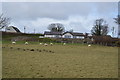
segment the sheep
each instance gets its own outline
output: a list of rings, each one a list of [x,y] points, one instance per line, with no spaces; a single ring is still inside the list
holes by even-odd
[[[43,45],[47,46],[49,44],[46,43]]]
[[[14,42],[13,40],[12,44],[16,44],[15,40]]]
[[[54,43],[50,43],[51,47],[53,44]]]
[[[28,45],[28,42],[25,42],[25,45]]]
[[[42,45],[42,43],[39,44]]]
[[[91,47],[90,43],[88,46],[89,47]]]
[[[66,43],[63,43],[63,45],[66,45]]]

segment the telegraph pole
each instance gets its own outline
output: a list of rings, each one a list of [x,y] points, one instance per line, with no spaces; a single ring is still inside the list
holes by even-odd
[[[35,33],[35,28],[34,30],[34,35]]]
[[[120,16],[120,0],[118,3],[118,38],[120,38],[120,20],[119,22],[120,18],[119,20]]]
[[[26,33],[26,26],[24,26],[24,33]]]
[[[114,38],[115,28],[115,27],[112,27],[112,35]]]

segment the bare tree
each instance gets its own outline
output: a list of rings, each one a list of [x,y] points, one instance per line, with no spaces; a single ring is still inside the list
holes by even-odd
[[[73,32],[73,29],[70,29],[69,32]]]
[[[107,35],[108,31],[108,24],[105,23],[107,22],[103,19],[97,19],[96,21],[95,19],[95,23],[94,26],[91,31],[92,33],[92,35],[100,36],[103,35]]]
[[[118,24],[118,37],[120,37],[120,15],[118,15],[117,18],[112,18],[114,19],[116,24]]]
[[[63,32],[65,30],[63,25],[59,23],[53,23],[49,25],[48,28],[51,32]]]
[[[1,29],[8,26],[10,23],[10,18],[4,17],[2,13],[0,16],[0,29]]]
[[[120,15],[118,15],[117,18],[112,18],[116,21],[114,22],[118,24],[119,26],[120,24]]]

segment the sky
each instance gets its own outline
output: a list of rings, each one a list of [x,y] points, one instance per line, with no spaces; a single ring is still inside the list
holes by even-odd
[[[48,25],[52,23],[60,23],[64,25],[66,31],[73,29],[74,32],[86,33],[84,32],[90,33],[93,26],[95,20],[98,19],[103,18],[108,23],[109,27],[109,34],[111,34],[111,30],[113,26],[114,26],[116,30],[116,35],[117,33],[117,24],[115,23],[113,18],[117,17],[118,13],[118,3],[116,2],[2,2],[2,13],[6,16],[11,18],[11,24],[9,25],[15,26],[20,29],[21,32],[24,32],[24,26],[26,26],[26,32],[29,33],[33,33],[35,28],[35,32],[38,33],[44,33],[44,31],[48,31]]]

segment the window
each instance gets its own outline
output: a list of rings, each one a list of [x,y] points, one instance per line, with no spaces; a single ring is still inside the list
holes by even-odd
[[[78,38],[75,36],[73,36],[73,38]]]
[[[61,37],[59,35],[55,35],[56,39],[57,38]]]
[[[9,30],[11,29],[6,29]]]
[[[69,35],[65,35],[65,38],[71,38],[71,36]]]

